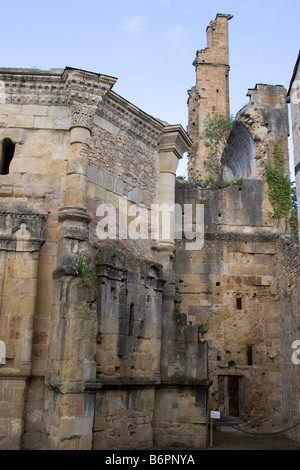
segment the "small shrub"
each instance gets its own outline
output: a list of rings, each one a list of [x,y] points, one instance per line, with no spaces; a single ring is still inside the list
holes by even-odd
[[[76,261],[74,265],[74,270],[77,277],[81,278],[84,284],[86,285],[90,285],[91,281],[92,273],[89,267],[88,260],[88,258],[84,256],[80,256]]]

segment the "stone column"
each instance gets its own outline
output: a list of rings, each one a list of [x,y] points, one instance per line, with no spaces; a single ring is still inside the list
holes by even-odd
[[[203,363],[206,363],[206,346],[199,343],[198,327],[189,327],[186,323],[186,316],[177,311],[176,306],[179,300],[176,293],[175,274],[173,267],[173,260],[175,248],[175,235],[174,230],[175,216],[174,211],[170,211],[172,232],[169,238],[160,235],[158,243],[159,261],[163,267],[162,277],[166,280],[163,293],[162,318],[161,365],[160,363],[161,381],[156,391],[153,421],[153,432],[154,444],[173,445],[178,442],[195,447],[205,447],[206,439],[206,411],[207,381],[206,370],[203,374]],[[169,208],[175,205],[175,180],[178,161],[191,145],[191,141],[180,126],[166,126],[159,145],[160,167],[160,173],[158,199],[161,207],[163,203]],[[162,212],[160,231],[167,228],[163,225],[168,223],[168,215]],[[182,214],[184,208],[180,208]]]
[[[48,427],[53,429],[48,444],[51,449],[71,449],[90,450],[92,445],[94,409],[94,396],[85,392],[85,383],[96,379],[96,365],[94,361],[97,329],[96,324],[96,292],[91,281],[75,276],[75,262],[84,257],[91,268],[91,251],[88,225],[91,219],[86,207],[86,197],[88,182],[88,157],[92,127],[98,104],[114,83],[115,79],[72,69],[65,82],[68,87],[71,118],[69,152],[67,158],[67,171],[63,185],[58,218],[60,225],[60,239],[58,247],[57,269],[53,272],[56,299],[54,303],[51,327],[49,370],[47,372],[47,384],[49,391],[49,401],[55,408],[55,413],[47,415]]]
[[[87,151],[89,147],[92,121],[95,109],[81,103],[73,104],[71,111],[72,113],[72,123],[70,131],[70,147],[67,166],[67,173],[65,179],[65,185],[59,213],[59,220],[63,222],[66,221],[72,221],[81,222],[80,226],[84,226],[90,219],[86,209],[86,196],[87,184],[88,166]]]
[[[90,221],[90,216],[86,208],[86,196],[88,181],[88,154],[93,117],[96,110],[95,106],[74,102],[71,109],[72,117],[70,132],[70,145],[68,157],[67,169],[59,212],[60,232],[57,267],[54,274],[56,298],[55,305],[56,313],[53,318],[52,349],[50,358],[56,366],[52,365],[48,373],[47,384],[52,395],[50,400],[56,403],[56,412],[47,419],[56,430],[48,441],[49,448],[64,450],[73,449],[90,450],[92,443],[93,417],[94,411],[94,396],[84,393],[84,382],[95,379],[96,369],[93,359],[95,352],[93,347],[95,343],[96,329],[95,295],[93,287],[75,277],[75,263],[83,257],[90,259],[89,238],[88,225]]]
[[[159,249],[174,250],[175,224],[175,182],[177,166],[184,153],[187,152],[191,142],[188,136],[180,125],[166,126],[159,144],[159,148],[160,166],[158,198],[161,212],[159,227],[159,244]]]

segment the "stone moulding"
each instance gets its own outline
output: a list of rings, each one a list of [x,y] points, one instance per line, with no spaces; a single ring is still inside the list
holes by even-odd
[[[140,388],[156,388],[154,389],[163,388],[186,388],[190,389],[197,388],[201,388],[208,389],[212,385],[212,381],[205,380],[179,379],[173,378],[152,380],[154,379],[145,379],[139,378],[135,379],[129,378],[123,377],[125,378],[107,379],[96,380],[95,382],[85,382],[84,387],[84,391],[90,391],[96,392],[101,389],[117,389]]]
[[[111,91],[98,106],[97,114],[118,127],[128,132],[135,137],[141,140],[152,147],[157,147],[157,143],[162,133],[164,125],[160,122],[145,113],[112,91]]]
[[[0,368],[0,380],[7,380],[5,379],[14,380],[27,380],[31,375],[31,371],[29,370],[22,370],[7,368]]]
[[[91,128],[94,114],[97,106],[104,96],[112,87],[117,79],[109,76],[88,72],[83,70],[67,67],[59,72],[61,73],[46,71],[44,72],[18,69],[0,70],[0,79],[5,85],[5,98],[4,103],[7,105],[42,105],[67,106],[71,107],[75,103],[77,107],[73,112],[72,117],[74,126],[80,124],[87,128]],[[78,105],[80,104],[85,107],[92,106],[93,111],[86,113],[82,109],[78,112]]]
[[[64,206],[59,209],[59,213],[58,218],[59,222],[70,219],[70,220],[83,221],[88,223],[92,220],[89,214],[85,208],[76,206]]]

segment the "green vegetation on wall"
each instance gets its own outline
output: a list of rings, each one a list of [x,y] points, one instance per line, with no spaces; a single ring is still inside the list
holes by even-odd
[[[234,118],[219,114],[212,116],[208,114],[204,121],[204,130],[199,139],[203,141],[205,146],[208,150],[208,158],[204,162],[204,167],[208,176],[204,179],[198,169],[192,173],[191,172],[190,180],[202,188],[207,189],[220,189],[225,188],[233,184],[241,184],[241,180],[233,182],[229,182],[225,180],[223,175],[224,169],[222,163],[222,156],[226,148],[228,137],[233,126]]]
[[[268,194],[273,210],[269,215],[278,221],[284,218],[286,229],[287,231],[289,226],[291,230],[291,236],[295,241],[298,240],[297,219],[297,201],[295,193],[294,183],[290,183],[290,177],[286,174],[284,154],[281,145],[281,141],[279,141],[274,143],[272,155],[273,155],[273,163],[266,164],[266,180],[268,184]]]

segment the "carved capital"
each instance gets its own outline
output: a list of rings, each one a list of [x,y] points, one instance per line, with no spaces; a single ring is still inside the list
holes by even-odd
[[[71,112],[71,127],[84,127],[90,130],[92,128],[93,120],[94,115],[96,110],[94,106],[90,106],[86,104],[82,103],[73,103],[72,109]]]

